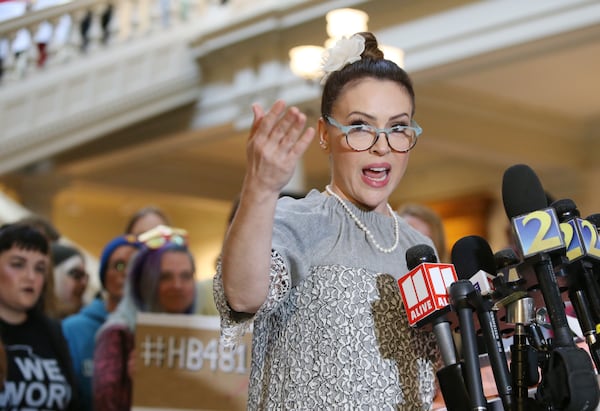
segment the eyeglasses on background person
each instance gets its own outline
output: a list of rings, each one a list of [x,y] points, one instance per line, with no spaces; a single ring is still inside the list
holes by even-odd
[[[389,146],[394,151],[404,153],[408,152],[416,145],[418,136],[422,134],[422,129],[413,119],[410,126],[396,125],[390,128],[379,128],[366,124],[352,125],[344,126],[329,116],[324,116],[325,120],[331,125],[339,129],[345,136],[348,146],[355,151],[364,151],[368,150],[375,145],[381,133],[384,133]]]
[[[188,234],[187,230],[162,225],[160,225],[143,233],[138,236],[138,241],[150,249],[157,249],[168,243],[178,244],[184,246],[188,245]]]
[[[81,281],[86,280],[88,279],[88,275],[86,271],[82,269],[76,267],[71,269],[65,273],[72,278],[77,281]]]

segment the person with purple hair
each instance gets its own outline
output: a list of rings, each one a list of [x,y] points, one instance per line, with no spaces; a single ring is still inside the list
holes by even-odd
[[[142,246],[131,262],[128,268],[123,299],[98,332],[94,356],[93,389],[93,409],[106,411],[130,409],[132,396],[132,377],[134,365],[134,349],[136,318],[137,312],[184,314],[194,314],[196,302],[195,271],[194,258],[188,249],[185,231],[163,226],[159,226],[137,237]]]

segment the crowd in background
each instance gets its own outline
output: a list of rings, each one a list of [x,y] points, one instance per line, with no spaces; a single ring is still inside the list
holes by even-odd
[[[86,270],[85,254],[75,245],[64,240],[59,231],[50,221],[34,215],[0,227],[0,408],[64,410],[121,410],[130,408],[135,365],[134,337],[136,312],[161,312],[187,314],[217,315],[212,290],[212,279],[200,281],[195,280],[194,258],[187,247],[189,235],[185,229],[174,228],[166,214],[157,207],[145,207],[136,212],[127,223],[123,233],[118,233],[105,244],[99,259],[98,279],[102,288],[89,303],[85,304],[84,295],[90,282],[90,274]],[[438,250],[445,250],[444,233],[440,217],[429,208],[414,203],[400,208],[397,212],[417,229],[434,240]],[[51,365],[53,371],[34,373],[30,371],[39,360]],[[232,220],[239,204],[235,201],[228,222]],[[300,198],[302,194],[282,193],[288,196]]]
[[[133,215],[124,230],[106,243],[100,257],[98,273],[87,273],[84,253],[76,246],[62,238],[59,230],[44,218],[32,216],[0,227],[0,409],[89,410],[122,410],[130,408],[133,376],[135,368],[134,339],[136,312],[216,315],[212,295],[212,280],[196,281],[194,258],[188,248],[189,233],[183,229],[172,227],[168,217],[157,207],[145,207]],[[84,295],[90,282],[90,275],[98,275],[101,289],[89,303],[85,304]]]

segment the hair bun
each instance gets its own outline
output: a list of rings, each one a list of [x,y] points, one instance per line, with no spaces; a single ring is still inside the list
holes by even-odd
[[[384,59],[384,53],[379,49],[377,40],[373,33],[369,32],[361,32],[356,34],[360,34],[365,40],[365,49],[361,55],[362,58],[369,58],[375,60]]]

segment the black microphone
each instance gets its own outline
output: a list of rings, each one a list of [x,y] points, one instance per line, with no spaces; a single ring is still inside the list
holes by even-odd
[[[496,274],[492,281],[494,286],[493,299],[498,301],[497,305],[501,306],[505,306],[518,299],[528,296],[526,289],[527,280],[521,276],[520,269],[522,261],[513,248],[505,248],[494,253],[495,270]]]
[[[538,361],[538,352],[543,353],[547,352],[547,344],[535,322],[535,307],[534,300],[526,290],[526,281],[521,275],[520,270],[523,264],[521,259],[513,248],[509,248],[498,251],[494,255],[497,272],[502,275],[496,276],[494,297],[496,301],[495,305],[499,311],[504,309],[503,323],[505,327],[513,325],[513,342],[510,349],[511,363],[510,370],[513,392],[513,411],[525,411],[536,408],[533,399],[529,398],[529,388],[539,382]],[[528,343],[527,339],[535,341],[535,347]]]
[[[575,345],[568,325],[564,306],[553,268],[552,257],[566,250],[555,209],[547,206],[547,197],[537,176],[529,166],[519,164],[508,168],[503,175],[502,190],[504,208],[511,222],[515,239],[525,261],[533,266],[548,313],[554,334],[550,356],[542,371],[542,379],[537,391],[537,398],[548,406],[566,410],[586,410],[595,408],[600,398],[598,383],[590,357],[586,352]]]
[[[484,394],[479,361],[475,326],[473,316],[473,308],[469,302],[469,295],[476,292],[472,283],[468,280],[458,280],[450,286],[450,298],[453,310],[458,313],[462,350],[462,356],[464,363],[464,374],[468,389],[471,401],[471,410],[487,410],[487,401]]]
[[[487,241],[481,237],[473,235],[461,238],[454,245],[451,258],[457,272],[458,278],[471,281],[475,287],[476,291],[468,295],[470,304],[475,308],[484,339],[498,394],[506,410],[511,410],[513,406],[512,401],[512,384],[506,356],[496,313],[493,309],[494,303],[491,298],[492,291],[489,285],[489,278],[496,270],[494,255]]]
[[[599,250],[599,259],[600,257],[600,236],[598,236],[600,229],[600,213],[594,213],[589,215],[584,219],[587,221],[591,223],[596,229],[596,237],[595,235],[596,241],[595,248]]]
[[[407,267],[410,271],[398,281],[401,295],[410,325],[427,329],[431,327],[436,339],[441,355],[444,366],[436,372],[447,411],[461,411],[468,409],[470,402],[467,388],[463,377],[462,364],[457,361],[456,349],[451,329],[452,320],[448,316],[451,308],[447,299],[447,286],[456,280],[456,274],[451,264],[439,264],[434,250],[430,246],[424,244],[411,247],[406,252]],[[442,285],[441,289],[437,289],[431,280]],[[437,300],[437,306],[432,300]],[[441,295],[442,299],[436,298]]]
[[[567,347],[575,346],[567,320],[564,306],[554,271],[550,253],[560,250],[564,251],[565,247],[558,220],[554,209],[547,207],[547,197],[537,176],[532,169],[525,165],[515,165],[506,170],[503,177],[502,188],[503,202],[506,213],[511,221],[515,239],[525,260],[533,266],[540,289],[549,315],[551,324],[554,332],[553,345]]]
[[[503,278],[503,282],[507,284],[511,282],[520,281],[521,279],[515,269],[521,263],[521,259],[513,248],[507,248],[497,251],[494,255],[494,260],[496,268],[497,277],[501,274]]]
[[[589,215],[585,218],[585,219],[590,222],[595,226],[597,230],[599,230],[600,224],[600,213],[594,213]]]
[[[597,213],[589,215],[585,218],[585,221],[589,222],[590,226],[596,229],[595,234],[592,229],[589,232],[589,239],[585,239],[584,242],[587,242],[588,253],[591,257],[590,259],[592,270],[597,280],[600,280],[600,213]]]
[[[580,217],[580,213],[572,199],[562,199],[554,202],[552,206],[556,211],[561,222],[560,226],[565,239],[566,249],[562,264],[567,274],[568,288],[568,294],[587,344],[592,358],[598,370],[600,367],[600,342],[596,330],[597,324],[600,324],[600,292],[597,281],[594,277],[591,265],[585,259],[587,252],[584,239],[585,223]],[[595,227],[590,230],[596,232]]]
[[[407,268],[411,271],[398,282],[407,314],[409,318],[409,324],[420,328],[431,327],[436,337],[444,365],[450,365],[457,362],[456,350],[450,326],[451,322],[447,316],[451,308],[447,302],[442,306],[436,306],[434,302],[429,302],[436,293],[433,283],[428,281],[431,277],[431,268],[441,273],[440,267],[449,268],[451,264],[439,264],[434,250],[430,246],[424,244],[411,247],[406,251]],[[448,282],[448,286],[456,279],[455,274]],[[442,292],[447,295],[446,287]],[[424,306],[428,307],[424,309],[418,308]],[[423,264],[429,263],[428,267]],[[412,275],[414,270],[416,276]]]

